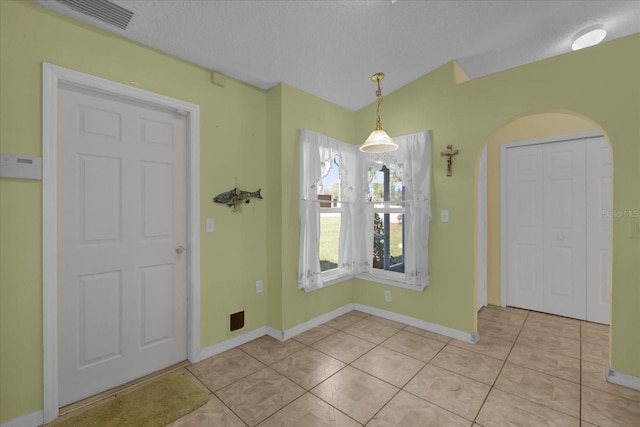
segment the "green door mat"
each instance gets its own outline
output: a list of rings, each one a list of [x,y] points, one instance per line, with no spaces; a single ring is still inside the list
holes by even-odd
[[[53,424],[56,427],[163,427],[196,409],[206,403],[210,395],[181,374],[176,374],[152,382],[139,388],[115,398],[63,421]]]

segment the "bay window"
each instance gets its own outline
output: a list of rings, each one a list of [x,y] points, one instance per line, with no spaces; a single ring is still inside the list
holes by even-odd
[[[302,128],[300,132],[300,238],[298,286],[307,292],[341,280],[358,277],[419,290],[429,284],[428,263],[428,228],[431,217],[429,194],[431,167],[431,147],[428,131],[394,138],[400,147],[396,151],[388,153],[361,153],[357,147]]]

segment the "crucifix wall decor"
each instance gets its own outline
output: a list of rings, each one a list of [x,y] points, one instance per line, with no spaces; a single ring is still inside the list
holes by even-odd
[[[458,154],[459,150],[457,149],[453,150],[452,145],[447,145],[446,149],[441,152],[441,156],[446,157],[447,157],[447,176],[452,176],[452,157]]]

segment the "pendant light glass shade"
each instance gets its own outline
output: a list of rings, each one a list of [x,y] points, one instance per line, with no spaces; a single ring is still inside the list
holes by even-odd
[[[373,131],[366,140],[358,149],[363,152],[378,153],[393,151],[399,147],[388,134],[384,130],[381,125],[379,113],[380,105],[383,99],[381,93],[380,82],[384,77],[384,73],[376,73],[370,78],[377,83],[377,89],[376,94],[378,99],[378,103],[376,113],[377,120]]]
[[[360,146],[360,151],[367,152],[376,153],[393,151],[399,147],[388,134],[381,128],[373,131],[366,140],[363,145]]]

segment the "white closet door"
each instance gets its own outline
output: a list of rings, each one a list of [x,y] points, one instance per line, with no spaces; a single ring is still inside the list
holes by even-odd
[[[585,144],[584,140],[542,145],[543,155],[543,221],[544,227],[540,230],[543,237],[543,275],[544,291],[543,304],[545,312],[581,319],[586,319],[586,223]]]
[[[610,319],[611,258],[612,160],[609,146],[603,137],[526,146],[512,147],[506,150],[507,172],[507,218],[506,255],[507,304],[590,321],[608,324]]]
[[[541,231],[543,227],[543,217],[542,146],[534,145],[507,149],[507,285],[508,305],[535,310],[543,310],[543,235]]]
[[[587,227],[588,231],[587,242],[587,320],[600,323],[610,324],[611,257],[611,235],[612,219],[611,215],[612,203],[612,161],[610,149],[604,137],[586,141],[587,167]]]

